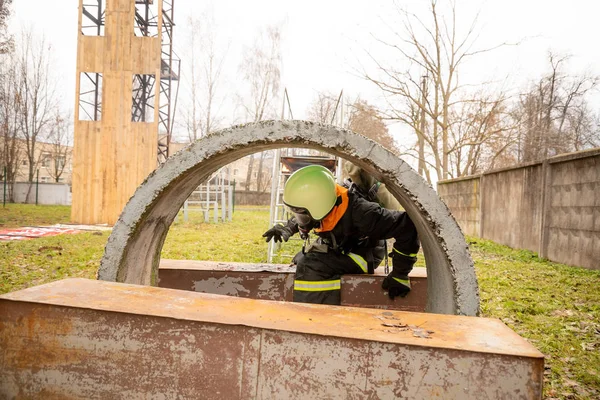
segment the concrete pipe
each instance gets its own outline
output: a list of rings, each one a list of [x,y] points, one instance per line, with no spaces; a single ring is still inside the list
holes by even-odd
[[[270,149],[296,147],[317,149],[344,158],[363,168],[384,183],[409,214],[417,227],[425,256],[428,276],[428,297],[427,312],[476,316],[479,312],[479,293],[473,262],[462,232],[446,206],[431,187],[409,165],[381,146],[363,136],[341,128],[304,121],[266,121],[236,126],[216,132],[191,144],[170,158],[152,173],[138,188],[125,207],[109,238],[99,271],[99,279],[103,280],[148,285],[155,285],[162,247],[170,226],[182,205],[195,188],[221,167],[246,155]]]

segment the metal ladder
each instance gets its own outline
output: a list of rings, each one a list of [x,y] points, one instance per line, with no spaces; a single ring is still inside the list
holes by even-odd
[[[285,184],[288,178],[294,171],[289,168],[282,162],[282,158],[291,161],[295,159],[316,164],[322,164],[327,163],[334,166],[335,173],[338,181],[340,180],[341,162],[341,158],[332,156],[326,153],[320,152],[316,154],[310,154],[311,150],[305,149],[295,149],[296,151],[289,149],[277,149],[273,161],[273,175],[271,191],[271,201],[269,227],[274,225],[280,223],[285,225],[291,216],[286,210],[283,201],[283,192]],[[295,254],[277,254],[285,244],[281,243],[275,243],[272,239],[268,244],[268,249],[267,262],[271,263],[274,257],[278,255],[281,257],[293,258]],[[303,240],[296,236],[289,239],[292,240]],[[291,152],[293,155],[286,155]]]

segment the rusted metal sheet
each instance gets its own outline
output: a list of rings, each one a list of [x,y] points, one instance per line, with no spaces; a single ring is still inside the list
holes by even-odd
[[[158,287],[177,289],[255,299],[283,301],[293,301],[293,285],[295,268],[282,264],[257,264],[226,262],[200,261],[189,260],[160,260]]]
[[[293,284],[295,268],[286,264],[257,264],[244,263],[162,259],[160,264],[158,286],[160,287],[265,300],[293,301]],[[391,300],[381,288],[382,282],[386,275],[380,267],[374,275],[343,275],[341,281],[341,304],[347,306],[423,312],[427,303],[427,277],[425,268],[415,268],[410,275],[412,290],[407,297]]]
[[[24,398],[33,399],[66,398],[104,399],[109,398],[171,398],[236,399],[315,398],[494,399],[541,399],[543,355],[498,320],[481,318],[265,301],[82,279],[69,279],[0,296],[0,398]]]
[[[410,275],[411,291],[405,298],[396,298],[392,301],[385,292],[381,288],[383,280],[386,276],[382,268],[378,268],[373,275],[348,275],[342,276],[342,280],[341,301],[342,305],[360,307],[420,312],[426,311],[427,297],[427,277],[425,268],[414,268]]]

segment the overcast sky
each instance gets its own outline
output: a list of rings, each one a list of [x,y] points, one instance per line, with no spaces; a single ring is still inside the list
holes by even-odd
[[[186,38],[189,34],[187,23],[188,16],[200,15],[208,6],[213,10],[219,41],[228,45],[225,79],[221,90],[232,98],[240,80],[237,70],[244,47],[250,45],[262,25],[282,23],[283,29],[283,64],[282,85],[288,88],[295,118],[303,118],[307,107],[320,91],[338,93],[342,89],[353,97],[358,95],[372,103],[381,102],[380,94],[375,87],[355,74],[362,60],[366,63],[365,51],[376,48],[373,37],[389,38],[389,27],[398,24],[394,3],[390,1],[316,0],[291,1],[271,0],[236,1],[232,0],[207,1],[189,0],[174,0],[176,13],[175,44],[183,63],[190,61],[184,58]],[[479,36],[476,47],[483,48],[505,42],[522,43],[482,55],[462,71],[461,79],[476,82],[492,79],[505,81],[514,88],[537,78],[547,70],[547,52],[552,50],[560,54],[572,54],[569,67],[574,74],[586,71],[600,75],[600,50],[598,46],[600,5],[599,0],[488,0],[457,0],[461,27],[466,26],[479,11]],[[37,33],[43,33],[52,45],[52,56],[56,66],[61,98],[66,107],[74,108],[75,68],[78,14],[78,0],[63,0],[56,2],[45,0],[14,0],[12,26],[15,31],[21,26],[31,26]],[[404,0],[396,3],[409,11],[420,13],[428,3],[423,0]],[[180,98],[181,105],[186,99]]]

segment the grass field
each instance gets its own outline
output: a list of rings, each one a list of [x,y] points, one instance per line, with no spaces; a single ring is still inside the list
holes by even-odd
[[[500,319],[546,355],[546,362],[544,395],[546,399],[600,399],[600,271],[591,271],[541,260],[534,253],[512,249],[482,239],[468,238],[480,286],[482,316]],[[65,235],[18,242],[0,242],[0,294],[68,277],[94,278],[108,235],[105,231],[73,235]],[[201,223],[198,214],[191,213],[190,222],[176,221],[171,227],[162,252],[163,258],[257,262],[266,261],[266,245],[261,235],[268,227],[268,210],[236,208],[233,221],[221,224]],[[10,205],[5,209],[0,209],[0,227],[68,223],[69,207]],[[299,247],[300,243],[295,241],[294,246]]]

